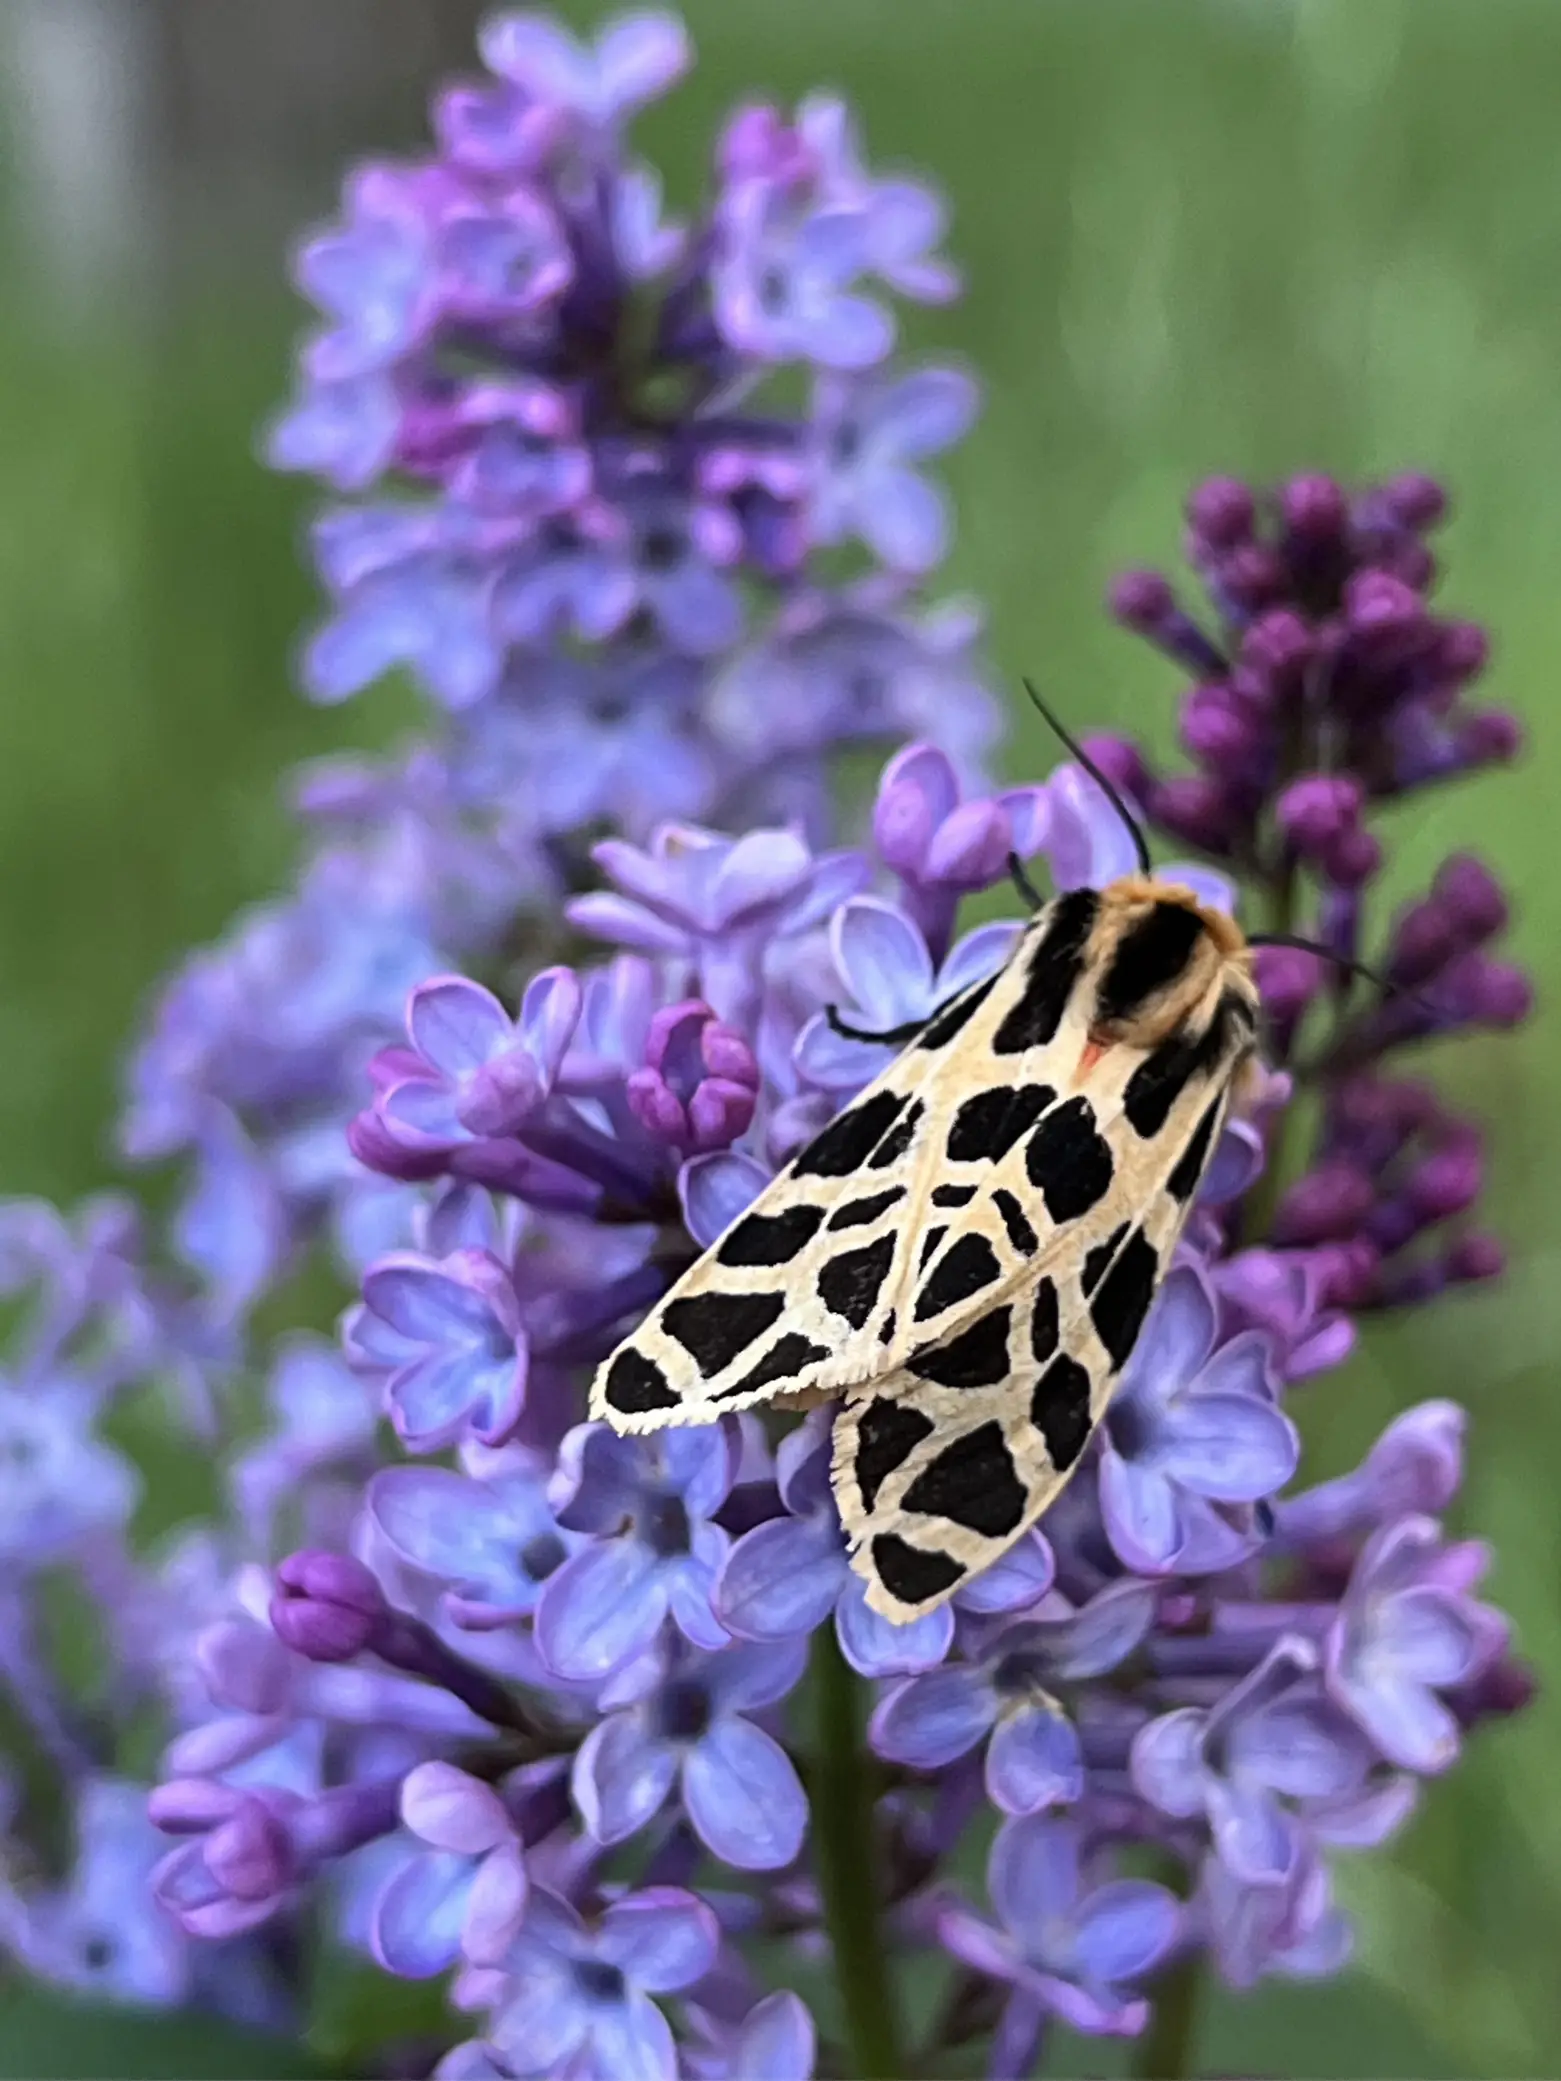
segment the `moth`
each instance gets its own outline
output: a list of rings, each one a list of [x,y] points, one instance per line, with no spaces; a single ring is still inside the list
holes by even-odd
[[[891,1065],[790,1162],[598,1370],[589,1412],[625,1434],[716,1421],[724,1411],[843,1397],[833,1432],[832,1480],[852,1558],[874,1610],[901,1624],[936,1608],[1022,1536],[1066,1484],[1103,1416],[1175,1250],[1222,1127],[1256,1058],[1259,1003],[1248,939],[1230,917],[1151,871],[1145,842],[1108,783],[1096,774],[1136,836],[1142,872],[1044,902],[1010,863],[1034,911],[1005,965],[907,1030],[853,1037],[906,1044]]]

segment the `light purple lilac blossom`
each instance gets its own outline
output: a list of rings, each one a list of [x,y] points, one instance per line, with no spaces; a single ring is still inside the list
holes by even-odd
[[[1310,1479],[1292,1414],[1350,1360],[1361,1311],[1426,1304],[1501,1267],[1473,1219],[1484,1175],[1478,1132],[1392,1057],[1425,1037],[1521,1019],[1528,984],[1496,951],[1507,904],[1486,867],[1458,855],[1392,920],[1375,912],[1374,804],[1512,754],[1511,721],[1467,702],[1485,640],[1426,605],[1436,485],[1202,485],[1187,517],[1212,613],[1200,621],[1156,573],[1121,580],[1113,611],[1194,679],[1179,716],[1194,773],[1162,774],[1126,739],[1091,738],[1091,755],[1152,823],[1205,861],[1167,869],[1216,905],[1295,920],[1405,986],[1385,994],[1290,949],[1260,956],[1274,1067],[1213,1163],[1189,1232],[1095,1443],[1045,1522],[933,1617],[896,1629],[866,1610],[827,1483],[831,1411],[622,1438],[583,1417],[591,1371],[761,1187],[889,1058],[829,1025],[901,1026],[1001,965],[1018,925],[960,919],[1021,857],[1065,890],[1131,870],[1129,835],[1081,766],[1003,790],[983,770],[997,721],[969,614],[924,598],[953,523],[927,466],[973,419],[973,379],[893,359],[897,304],[953,295],[933,191],[871,170],[843,103],[738,109],[718,142],[710,201],[675,225],[625,128],[691,61],[675,17],[641,11],[582,41],[541,15],[499,15],[482,32],[486,76],[437,97],[432,155],[360,168],[296,267],[318,315],[271,458],[332,488],[314,543],[329,606],[304,664],[313,697],[342,701],[399,667],[431,698],[424,740],[391,760],[324,762],[296,790],[309,845],[295,891],[250,913],[170,982],[132,1059],[122,1140],[137,1162],[179,1160],[183,1195],[164,1234],[108,1199],[69,1222],[31,1201],[0,1207],[0,1292],[19,1307],[0,1388],[0,1683],[74,1830],[74,1862],[46,1884],[9,1773],[1,1775],[0,1950],[57,1987],[305,2030],[304,1933],[402,1978],[449,1977],[446,2018],[419,2071],[496,2081],[784,2081],[871,2067],[887,2025],[848,1975],[840,2043],[757,1973],[822,1958],[853,1918],[883,1954],[890,1987],[951,1959],[957,1997],[898,2060],[934,2072],[977,2035],[992,2072],[1026,2072],[1047,2032],[1140,2033],[1172,1972],[1205,1962],[1231,1984],[1338,1972],[1352,1944],[1331,1867],[1388,1839],[1482,1721],[1521,1707],[1533,1684],[1481,1590],[1491,1553],[1441,1525],[1462,1481],[1466,1415],[1447,1401],[1399,1412],[1353,1472]],[[149,1551],[130,1537],[141,1477],[105,1417],[150,1390],[213,1485],[207,1518]],[[90,1700],[51,1661],[47,1600],[60,1579],[110,1619]],[[276,1327],[328,1271],[354,1291],[336,1342]],[[882,778],[860,827],[839,818],[833,754],[874,745]],[[960,1843],[996,1813],[984,1887],[951,1877]],[[165,1743],[156,1787],[130,1782],[129,1746],[150,1724]],[[834,1686],[849,1710],[823,1742],[805,1712]],[[1315,1146],[1297,1151],[1298,1090],[1318,1099]],[[829,1855],[843,1815],[865,1830],[859,1859]]]

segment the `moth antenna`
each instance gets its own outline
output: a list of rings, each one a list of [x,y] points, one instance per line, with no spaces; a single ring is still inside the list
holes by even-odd
[[[1031,701],[1053,732],[1104,793],[1132,838],[1141,871],[1147,877],[1153,875],[1153,865],[1146,836],[1131,814],[1118,790],[1072,736],[1043,699],[1030,678],[1023,678],[1022,683]]]
[[[1435,1017],[1437,1009],[1424,998],[1364,963],[1346,956],[1301,936],[1281,933],[1247,935],[1248,946],[1268,946],[1287,947],[1306,952],[1331,963],[1350,973],[1359,975],[1376,984],[1385,994],[1405,997]]]
[[[823,1007],[826,1024],[836,1035],[849,1040],[874,1044],[897,1044],[905,1042],[919,1034],[927,1023],[924,1019],[911,1020],[896,1027],[875,1031],[854,1027],[841,1019],[837,1005],[830,1003]]]
[[[1007,856],[1007,868],[1011,880],[1033,914],[1044,907],[1045,900],[1030,878],[1023,861],[1017,852],[1010,852]]]

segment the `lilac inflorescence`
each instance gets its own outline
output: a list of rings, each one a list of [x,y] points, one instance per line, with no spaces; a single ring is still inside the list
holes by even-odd
[[[297,269],[322,317],[270,451],[342,496],[316,536],[330,610],[304,668],[315,696],[338,700],[399,665],[431,696],[427,739],[391,764],[331,762],[298,791],[312,848],[295,893],[250,915],[167,989],[134,1060],[123,1141],[136,1159],[186,1158],[188,1190],[161,1237],[106,1200],[70,1224],[31,1202],[0,1208],[0,1290],[29,1296],[0,1387],[0,1681],[64,1794],[78,1849],[62,1875],[6,1793],[0,1947],[56,1985],[302,2028],[296,1936],[311,1928],[400,1978],[449,1977],[449,2017],[420,2069],[451,2077],[767,2081],[858,2069],[883,2040],[846,1985],[844,2047],[757,1972],[827,1955],[843,1913],[950,1986],[911,2062],[929,2072],[979,2034],[992,2072],[1026,2072],[1046,2031],[1140,2033],[1170,1973],[1204,1960],[1230,1984],[1336,1973],[1352,1945],[1331,1881],[1337,1858],[1384,1844],[1477,1724],[1524,1704],[1532,1684],[1482,1588],[1490,1552],[1442,1527],[1462,1480],[1465,1413],[1444,1400],[1401,1411],[1355,1470],[1317,1482],[1303,1468],[1295,1408],[1350,1359],[1361,1311],[1427,1302],[1501,1267],[1479,1227],[1480,1134],[1390,1056],[1437,1035],[1521,1019],[1528,986],[1495,952],[1507,904],[1488,868],[1460,855],[1385,926],[1372,916],[1375,802],[1511,755],[1511,724],[1466,702],[1485,639],[1427,604],[1439,488],[1412,477],[1358,495],[1303,477],[1268,499],[1221,479],[1193,495],[1189,543],[1215,612],[1200,622],[1153,573],[1120,581],[1114,611],[1192,676],[1181,719],[1194,774],[1160,775],[1126,739],[1091,739],[1101,770],[1198,861],[1172,869],[1208,902],[1322,942],[1259,955],[1272,1067],[1213,1159],[1185,1242],[1096,1440],[1045,1520],[939,1612],[898,1628],[868,1610],[829,1486],[830,1409],[623,1438],[584,1417],[590,1373],[774,1175],[890,1058],[836,1027],[901,1028],[1002,965],[1019,926],[959,917],[1025,858],[1065,890],[1133,871],[1132,838],[1081,766],[996,792],[979,766],[993,729],[968,615],[922,602],[950,520],[924,465],[966,428],[976,393],[962,373],[895,365],[893,299],[951,295],[932,191],[870,172],[839,102],[739,110],[718,144],[713,201],[692,225],[670,226],[624,127],[689,61],[676,19],[642,12],[583,44],[542,16],[499,16],[483,33],[487,78],[439,97],[432,157],[363,169]],[[206,1520],[150,1552],[129,1540],[139,1475],[101,1418],[154,1384],[214,1483]],[[51,1666],[45,1590],[60,1576],[114,1617],[90,1697]],[[354,1289],[336,1340],[272,1328],[322,1255]],[[831,755],[851,740],[882,742],[887,764],[859,829],[832,807]],[[839,1681],[867,1686],[865,1747],[820,1743],[800,1708]],[[874,1853],[846,1876],[819,1833],[840,1820],[842,1769]],[[121,1738],[155,1717],[166,1743],[155,1789],[127,1782]],[[949,1876],[966,1834],[996,1820],[983,1888]],[[773,401],[770,377],[800,367],[813,389],[805,417]],[[1296,1151],[1297,1091],[1318,1098],[1315,1146]],[[835,577],[852,543],[876,569]],[[1385,988],[1328,957],[1369,958]]]

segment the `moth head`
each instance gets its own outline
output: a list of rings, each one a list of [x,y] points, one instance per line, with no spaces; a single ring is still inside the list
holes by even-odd
[[[1190,888],[1146,875],[1120,878],[1102,891],[1088,959],[1089,972],[1097,978],[1090,1037],[1100,1043],[1150,1048],[1177,1030],[1201,1031],[1215,1015],[1227,990],[1255,1007],[1256,996],[1246,938],[1232,917],[1202,902]]]

